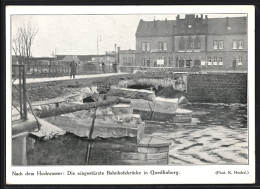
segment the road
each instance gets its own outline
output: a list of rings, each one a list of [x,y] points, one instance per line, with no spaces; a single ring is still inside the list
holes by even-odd
[[[36,83],[43,82],[56,81],[71,80],[70,77],[71,76],[62,76],[64,77],[59,77],[43,78],[28,78],[26,79],[26,83]],[[94,78],[107,77],[119,75],[125,75],[129,73],[105,73],[107,74],[102,74],[86,75],[76,75],[76,78],[73,80],[81,79]],[[19,80],[18,79],[13,83],[15,84],[19,84]]]

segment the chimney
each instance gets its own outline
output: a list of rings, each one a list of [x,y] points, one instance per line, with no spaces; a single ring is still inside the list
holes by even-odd
[[[165,22],[167,23],[167,18],[165,18]]]
[[[203,14],[201,14],[201,18],[203,19]]]
[[[179,13],[176,17],[176,20],[179,20],[180,16]]]
[[[196,18],[198,18],[198,15],[196,15]]]
[[[205,23],[208,24],[208,15],[205,15]]]

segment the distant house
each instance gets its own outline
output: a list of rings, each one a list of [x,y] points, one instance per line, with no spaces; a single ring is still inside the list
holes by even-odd
[[[120,50],[119,53],[119,65],[122,66],[135,66],[135,50],[134,50],[128,49],[130,50]]]

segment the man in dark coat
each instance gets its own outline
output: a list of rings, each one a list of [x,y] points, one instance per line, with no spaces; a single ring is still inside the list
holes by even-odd
[[[71,79],[72,75],[74,79],[77,71],[76,69],[77,67],[77,63],[73,60],[70,64],[70,70],[71,68],[70,77]]]

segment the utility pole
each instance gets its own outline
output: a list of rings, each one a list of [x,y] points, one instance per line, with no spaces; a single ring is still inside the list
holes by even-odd
[[[115,64],[116,62],[116,50],[117,44],[115,43],[114,47],[115,45]]]
[[[99,41],[101,41],[101,36],[99,34],[97,37],[97,55],[99,55]]]
[[[117,63],[116,50],[117,44],[115,43],[114,47],[115,45],[115,61],[113,65],[113,69],[116,74],[117,72]]]

